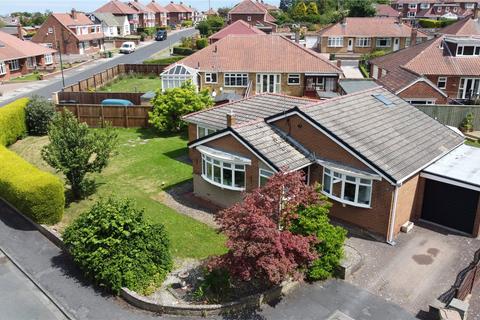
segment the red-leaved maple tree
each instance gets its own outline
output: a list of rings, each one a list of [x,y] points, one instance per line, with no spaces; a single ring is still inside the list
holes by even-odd
[[[228,253],[212,261],[211,266],[226,268],[233,277],[245,281],[249,281],[253,279],[270,284],[278,284],[291,276],[295,276],[298,269],[306,266],[318,257],[316,252],[312,248],[316,241],[316,237],[297,235],[289,231],[290,221],[296,218],[296,212],[299,207],[306,207],[320,202],[320,198],[314,187],[305,184],[303,173],[299,172],[285,173],[281,172],[274,175],[265,186],[247,194],[242,202],[220,212],[215,220],[221,225],[221,230],[228,238],[227,243]]]

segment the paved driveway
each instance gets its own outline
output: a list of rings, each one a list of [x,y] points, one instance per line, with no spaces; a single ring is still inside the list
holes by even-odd
[[[421,314],[428,310],[428,305],[451,287],[459,271],[466,267],[472,261],[474,252],[480,248],[480,240],[460,235],[450,233],[440,229],[434,229],[426,226],[422,227],[417,225],[411,233],[399,235],[395,246],[355,237],[349,239],[348,244],[360,251],[364,258],[362,267],[352,277],[350,281],[355,284],[402,306],[414,314]]]

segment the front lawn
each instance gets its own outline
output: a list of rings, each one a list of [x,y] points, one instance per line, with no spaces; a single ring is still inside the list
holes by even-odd
[[[157,195],[167,188],[191,179],[191,166],[181,161],[187,158],[186,140],[179,136],[158,137],[153,131],[144,129],[119,129],[119,143],[116,154],[106,169],[95,177],[99,188],[96,193],[87,199],[69,204],[65,211],[65,215],[58,227],[62,230],[84,211],[90,207],[99,197],[104,197],[112,194],[121,197],[128,197],[136,200],[139,206],[145,208],[146,217],[153,223],[163,223],[168,231],[172,244],[172,254],[179,258],[204,258],[208,256],[224,253],[224,237],[208,226],[182,214],[153,199]],[[11,149],[27,160],[43,169],[54,172],[41,158],[40,153],[42,146],[48,143],[48,137],[28,137],[14,144]]]
[[[26,75],[17,77],[16,78],[12,78],[9,82],[25,82],[36,81],[40,80],[40,74],[38,73],[31,73]]]
[[[136,75],[134,76],[130,76],[120,77],[114,80],[110,83],[98,89],[98,91],[105,92],[136,92],[145,93],[149,91],[155,91],[161,88],[161,81],[160,77],[156,76],[148,76]]]

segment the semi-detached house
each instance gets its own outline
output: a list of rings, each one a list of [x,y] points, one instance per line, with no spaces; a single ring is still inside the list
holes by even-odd
[[[117,17],[123,17],[127,19],[129,24],[130,33],[136,33],[137,29],[140,25],[140,20],[139,13],[137,10],[122,2],[117,0],[111,0],[99,8],[95,10],[95,13],[110,13]]]
[[[391,2],[391,6],[399,12],[403,19],[414,21],[421,18],[436,19],[461,19],[471,15],[477,14],[480,9],[480,1],[476,0],[395,0]]]
[[[322,191],[333,204],[329,214],[334,218],[359,227],[389,242],[393,242],[402,225],[409,221],[426,220],[476,236],[479,232],[480,216],[479,196],[480,186],[479,162],[480,154],[475,148],[466,146],[461,135],[426,115],[384,88],[378,87],[323,101],[273,94],[262,94],[187,115],[183,118],[189,125],[189,154],[192,161],[194,192],[197,196],[225,207],[242,200],[243,192],[248,192],[266,183],[273,174],[283,171],[303,171],[309,184],[322,184]],[[472,164],[466,167],[457,159]]]

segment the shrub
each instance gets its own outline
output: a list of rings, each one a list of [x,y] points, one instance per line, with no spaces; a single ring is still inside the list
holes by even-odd
[[[140,33],[140,41],[145,41],[146,37],[147,39],[147,34],[145,32],[141,32],[143,33]]]
[[[13,143],[18,139],[24,136],[27,131],[25,117],[25,108],[29,100],[26,98],[22,98],[4,106],[0,108],[0,145],[9,145]]]
[[[53,104],[44,98],[38,96],[34,96],[28,103],[25,109],[26,117],[26,121],[29,134],[34,135],[45,135],[48,130],[48,126],[52,119],[55,114],[55,108]]]
[[[169,65],[178,61],[184,58],[184,56],[172,56],[170,57],[158,59],[152,59],[143,61],[143,64],[154,64],[165,65]]]
[[[187,21],[183,21],[181,25],[183,27],[191,27],[193,26],[193,22],[190,20],[185,20]]]
[[[210,271],[206,270],[205,278],[200,284],[194,293],[197,299],[202,299],[206,298],[210,303],[219,303],[231,294],[231,290],[233,289],[232,282],[228,270],[219,268]]]
[[[27,162],[13,152],[0,145],[0,197],[6,200],[20,211],[28,216],[38,223],[47,224],[54,224],[60,221],[63,215],[65,203],[63,184],[59,178],[49,173],[40,170]]]
[[[441,26],[441,21],[430,19],[419,19],[419,21],[418,21],[421,27],[426,28],[440,28]]]
[[[190,48],[186,47],[174,47],[173,50],[173,54],[179,55],[186,56],[190,55],[194,53],[194,50]]]
[[[150,225],[144,219],[144,214],[143,210],[136,209],[133,201],[125,199],[110,198],[96,202],[90,210],[81,214],[65,231],[63,237],[65,243],[74,260],[86,274],[99,285],[108,289],[117,295],[123,287],[145,294],[151,293],[157,286],[161,284],[172,267],[172,261],[169,249],[169,241],[164,226],[160,224]]]
[[[196,40],[196,47],[199,51],[200,50],[208,46],[208,39],[204,38],[201,38]]]

